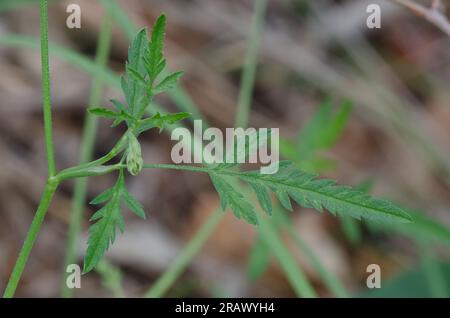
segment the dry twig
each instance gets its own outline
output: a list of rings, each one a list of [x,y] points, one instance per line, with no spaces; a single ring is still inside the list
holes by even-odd
[[[441,0],[433,0],[431,6],[428,8],[416,3],[411,0],[391,0],[398,3],[408,8],[418,15],[423,17],[431,23],[433,24],[449,36],[450,36],[450,22],[447,18],[445,14],[444,6]]]

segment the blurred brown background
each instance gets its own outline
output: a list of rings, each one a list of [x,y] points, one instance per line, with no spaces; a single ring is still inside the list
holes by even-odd
[[[343,136],[328,155],[339,162],[335,170],[325,174],[347,184],[356,184],[369,179],[374,182],[373,193],[426,212],[443,224],[450,225],[449,206],[450,154],[450,38],[419,17],[389,1],[326,1],[270,0],[262,40],[250,122],[254,127],[279,127],[282,136],[292,138],[311,117],[318,105],[328,96],[336,101],[349,98],[355,106]],[[252,0],[170,0],[121,0],[119,5],[139,27],[150,26],[161,12],[166,12],[168,21],[166,53],[170,68],[184,70],[182,84],[205,117],[216,127],[232,127],[252,12]],[[46,179],[46,166],[43,137],[40,84],[40,57],[36,49],[13,48],[0,44],[0,287],[3,289],[31,220]],[[130,190],[144,205],[149,217],[144,222],[126,212],[127,228],[107,254],[107,258],[122,271],[126,296],[140,296],[172,261],[206,218],[217,207],[218,199],[207,177],[190,173],[154,170],[128,180]],[[203,250],[169,292],[168,296],[294,296],[293,292],[275,260],[260,279],[251,280],[246,273],[248,256],[256,237],[253,227],[236,219],[229,213]],[[352,245],[345,239],[336,217],[298,208],[291,217],[299,235],[307,242],[327,268],[344,281],[349,290],[356,294],[365,290],[366,265],[379,263],[383,270],[383,279],[393,277],[417,263],[416,251],[410,241],[394,234],[374,236],[364,230],[361,244]],[[73,184],[69,182],[62,185],[55,198],[31,256],[17,295],[37,297],[58,296],[62,275],[66,236]],[[51,63],[55,145],[58,167],[62,168],[77,164],[80,140],[91,80],[88,74],[53,56]],[[103,10],[98,0],[51,1],[50,10],[50,40],[93,58]],[[38,37],[39,15],[37,5],[25,5],[15,9],[0,12],[0,38],[13,33]],[[169,136],[155,131],[142,136],[145,162],[170,163],[171,142]],[[129,42],[119,28],[115,25],[109,67],[122,73]],[[83,277],[82,286],[75,294],[81,297],[111,297],[95,272]],[[109,122],[100,119],[95,155],[104,154],[120,135],[121,129],[109,129]],[[314,268],[290,241],[285,241],[322,296],[328,295]],[[80,4],[82,11],[82,28],[70,30],[65,26],[66,8],[69,3]],[[365,26],[368,3],[378,3],[382,9],[382,29],[370,30]],[[113,176],[89,179],[89,199],[113,183]],[[104,95],[104,105],[121,94],[108,86]],[[175,104],[166,95],[157,101],[175,111]],[[79,259],[81,264],[85,245],[85,235],[80,242]],[[86,205],[85,230],[93,209]],[[439,259],[448,257],[447,250],[438,250]]]

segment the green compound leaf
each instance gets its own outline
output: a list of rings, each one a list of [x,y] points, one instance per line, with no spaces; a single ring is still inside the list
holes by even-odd
[[[134,39],[129,49],[126,67],[126,75],[121,77],[121,85],[129,110],[128,114],[132,116],[135,120],[140,120],[144,114],[146,109],[150,105],[154,95],[164,92],[176,86],[183,72],[175,72],[167,76],[155,86],[154,85],[158,77],[164,70],[166,66],[166,60],[163,53],[166,22],[165,16],[161,15],[154,24],[150,40],[148,37],[146,29],[142,29]],[[124,120],[115,121],[115,125]],[[129,119],[126,124],[130,125]]]
[[[116,228],[119,227],[120,231],[123,232],[125,225],[120,209],[120,204],[121,190],[123,186],[123,175],[121,172],[119,179],[113,188],[113,191],[109,194],[110,198],[107,204],[92,216],[91,221],[98,221],[90,227],[89,232],[88,246],[85,257],[83,273],[87,273],[93,269],[101,259],[111,244],[115,241],[116,233]],[[104,196],[102,200],[101,201],[106,197]]]
[[[292,210],[291,198],[301,206],[307,208],[311,208],[321,212],[326,209],[332,214],[348,215],[358,219],[364,218],[380,222],[409,222],[413,220],[404,209],[386,200],[376,198],[347,186],[337,185],[335,181],[326,179],[317,179],[317,175],[299,171],[292,162],[282,161],[276,174],[262,174],[258,171],[251,171],[241,172],[218,168],[209,173],[223,203],[230,206],[234,213],[238,216],[243,215],[241,205],[251,206],[232,186],[221,180],[226,176],[233,176],[251,184],[255,191],[261,206],[266,212],[270,213],[269,199],[263,191],[273,191],[281,203],[287,210]],[[245,213],[254,225],[252,208],[245,208]]]
[[[91,217],[90,221],[96,221],[89,229],[89,233],[88,246],[85,257],[83,273],[87,273],[94,269],[110,246],[115,242],[117,227],[122,234],[125,229],[125,223],[122,215],[121,208],[122,203],[126,203],[129,208],[138,216],[145,218],[145,213],[141,204],[135,199],[130,194],[125,187],[123,171],[121,171],[117,182],[113,187],[105,191],[91,201],[91,204],[99,204],[108,202]]]
[[[116,100],[110,100],[117,111],[110,110],[105,108],[90,108],[89,110],[92,114],[114,120],[112,126],[116,126],[125,121],[129,129],[126,152],[126,166],[131,175],[136,175],[141,171],[143,163],[139,141],[135,138],[142,132],[152,128],[158,128],[162,130],[166,125],[175,123],[191,115],[187,113],[178,113],[162,115],[158,113],[149,118],[142,119],[155,94],[163,92],[174,87],[183,73],[176,72],[169,75],[154,86],[158,75],[163,72],[166,65],[166,61],[163,55],[166,19],[163,15],[158,18],[153,27],[150,40],[146,29],[142,29],[133,40],[128,51],[128,59],[126,64],[125,73],[121,78],[121,86],[125,99],[125,105]],[[91,221],[97,221],[90,227],[89,234],[88,247],[85,258],[84,273],[89,272],[94,268],[115,239],[117,227],[123,232],[125,225],[121,211],[121,205],[126,204],[132,212],[140,217],[145,218],[143,206],[127,191],[124,185],[123,171],[121,170],[119,178],[115,185],[92,200],[91,204],[105,204],[102,208],[93,215]],[[111,169],[109,166],[101,169]]]

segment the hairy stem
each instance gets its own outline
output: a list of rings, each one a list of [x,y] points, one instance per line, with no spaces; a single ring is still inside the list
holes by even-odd
[[[3,296],[5,298],[12,298],[14,295],[33,246],[41,227],[41,225],[47,212],[53,196],[58,184],[54,179],[50,179],[47,183],[36,213],[33,220],[17,260]]]
[[[51,102],[50,80],[49,61],[48,36],[48,5],[47,0],[40,0],[40,28],[41,50],[42,83],[43,109],[45,142],[47,155],[48,171],[49,177],[53,177],[56,172],[53,141],[52,123]]]
[[[78,178],[75,183],[70,222],[68,233],[67,246],[65,261],[65,269],[68,265],[76,262],[76,250],[77,242],[81,228],[81,225],[87,193],[87,179],[83,178]],[[97,118],[88,112],[86,114],[82,140],[81,143],[80,164],[89,162],[92,158],[96,133],[97,127]],[[102,67],[105,67],[108,59],[110,48],[112,23],[110,17],[106,14],[102,23],[96,55],[96,64]],[[99,76],[96,76],[93,81],[90,95],[88,103],[89,106],[99,105],[101,101],[104,82]],[[68,275],[65,270],[64,278],[62,284],[61,295],[66,298],[73,296],[73,289],[67,288],[66,280]]]
[[[122,136],[113,148],[104,156],[96,160],[81,164],[77,166],[68,168],[63,170],[58,174],[61,174],[68,173],[81,170],[100,166],[108,162],[117,156],[125,147],[127,140],[127,135],[129,131],[128,129],[127,132],[122,135]]]
[[[40,0],[40,28],[41,50],[42,89],[43,107],[44,127],[45,143],[47,155],[48,171],[48,181],[43,195],[41,199],[37,210],[11,275],[4,293],[4,298],[9,298],[13,297],[27,262],[33,246],[38,234],[54,193],[58,185],[58,181],[54,177],[56,173],[56,169],[54,153],[52,125],[51,100],[49,61],[48,36],[48,5],[47,0]]]
[[[101,176],[109,173],[115,171],[119,170],[125,167],[122,163],[119,163],[114,165],[104,165],[84,168],[77,170],[63,171],[57,174],[55,178],[60,182],[72,179],[82,178],[84,177]]]

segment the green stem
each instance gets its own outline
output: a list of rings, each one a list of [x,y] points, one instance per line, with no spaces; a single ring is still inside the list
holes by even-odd
[[[43,195],[41,199],[36,213],[22,248],[20,252],[6,289],[4,295],[5,298],[11,298],[14,294],[22,274],[30,253],[38,234],[42,223],[57,187],[61,182],[70,179],[80,178],[90,176],[97,176],[106,174],[120,169],[124,167],[120,162],[119,164],[108,166],[102,166],[90,167],[85,169],[81,169],[77,171],[61,172],[56,175],[56,176],[49,179]]]
[[[255,5],[254,14],[252,20],[251,33],[249,39],[249,44],[247,49],[244,67],[239,94],[235,127],[246,127],[248,124],[253,90],[256,71],[257,60],[263,26],[267,4],[267,0],[255,0]]]
[[[158,279],[144,296],[150,298],[161,298],[181,275],[186,267],[190,264],[192,260],[199,252],[208,238],[212,235],[217,226],[226,214],[218,208],[216,211],[211,214],[191,241],[186,246],[181,253],[165,272]]]
[[[52,122],[51,103],[50,80],[48,42],[48,5],[47,0],[40,0],[40,29],[41,51],[42,88],[44,127],[45,143],[47,156],[48,170],[48,181],[43,195],[41,199],[37,210],[11,275],[4,293],[4,298],[11,298],[13,297],[38,234],[54,193],[58,185],[58,181],[54,178],[56,171],[53,141]]]
[[[117,170],[124,168],[124,165],[121,163],[113,165],[106,165],[84,168],[76,170],[69,170],[71,171],[63,170],[54,177],[60,182],[72,179],[82,178],[84,177],[101,176]]]
[[[37,4],[36,0],[16,0],[14,1],[4,1],[0,2],[0,13],[5,12],[3,11],[8,11],[20,9],[28,6],[32,6],[32,7]],[[55,0],[48,0],[49,3],[57,1]]]
[[[183,171],[200,172],[208,173],[213,171],[213,169],[211,168],[199,166],[178,165],[174,164],[144,164],[143,167],[145,169],[164,169],[179,170]]]
[[[55,164],[53,140],[52,123],[51,102],[50,80],[49,61],[48,36],[48,5],[47,0],[40,0],[40,28],[41,50],[42,83],[43,106],[44,126],[45,142],[47,155],[48,169],[48,173],[49,177],[53,177],[56,172]]]
[[[22,248],[20,252],[12,273],[3,296],[5,298],[12,298],[14,295],[33,246],[41,227],[41,225],[48,210],[51,200],[58,185],[57,181],[54,179],[50,179],[47,183],[46,187],[39,204],[38,208],[26,237]]]
[[[87,179],[83,178],[76,179],[74,190],[71,215],[67,241],[67,247],[65,259],[65,267],[76,262],[76,250],[79,234],[81,230],[81,225],[83,214],[87,193]],[[84,164],[92,160],[97,126],[97,118],[88,112],[86,114],[85,121],[81,143],[80,164]],[[101,27],[97,49],[96,58],[96,65],[102,67],[106,66],[109,54],[111,43],[111,35],[112,23],[110,17],[106,14]],[[89,106],[95,106],[100,104],[102,97],[104,82],[99,76],[96,76],[93,81],[90,95],[88,103]],[[68,274],[65,270],[64,275],[61,292],[62,297],[68,298],[73,296],[73,289],[68,288],[66,282]]]
[[[96,167],[100,166],[108,162],[117,156],[125,147],[127,140],[127,135],[129,131],[130,130],[127,130],[112,149],[104,156],[98,159],[73,167],[68,168],[61,171],[59,174],[68,172],[79,171],[85,169]]]

